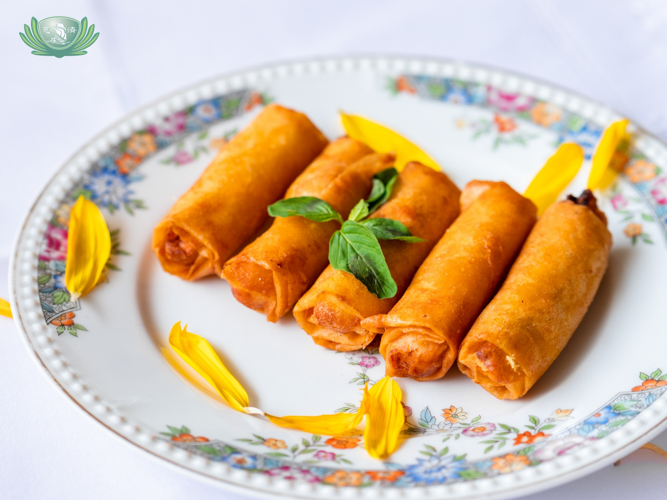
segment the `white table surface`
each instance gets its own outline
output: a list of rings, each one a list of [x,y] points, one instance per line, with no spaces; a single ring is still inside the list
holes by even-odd
[[[367,53],[423,55],[467,60],[514,70],[559,84],[610,105],[667,140],[667,1],[663,0],[382,0],[258,0],[229,1],[61,0],[57,2],[0,0],[0,188],[0,296],[7,298],[7,270],[13,240],[26,211],[55,170],[88,139],[130,111],[175,90],[225,72],[274,61],[324,55]],[[27,499],[142,499],[153,498],[246,499],[174,471],[117,439],[60,395],[28,356],[10,319],[0,318],[0,498]],[[667,460],[646,451],[638,451],[617,467],[609,466],[585,478],[527,498],[545,500],[568,498],[663,499],[667,496]],[[25,22],[56,15],[90,19],[102,35],[86,56],[60,59],[33,56],[17,35]],[[667,449],[666,432],[652,442]]]

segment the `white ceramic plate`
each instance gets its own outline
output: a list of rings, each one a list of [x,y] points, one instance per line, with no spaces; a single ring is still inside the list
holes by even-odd
[[[190,386],[165,361],[161,353],[172,325],[179,320],[210,341],[249,391],[252,405],[277,415],[355,411],[362,383],[383,377],[383,362],[376,350],[343,354],[317,347],[290,316],[275,325],[234,301],[227,283],[214,277],[189,284],[162,271],[149,246],[153,227],[214,157],[215,147],[246,125],[269,99],[304,112],[332,139],[342,133],[337,110],[366,116],[407,136],[433,156],[460,187],[473,178],[505,180],[520,192],[564,139],[580,143],[589,157],[604,127],[620,117],[606,107],[552,86],[507,73],[460,63],[413,59],[363,58],[319,60],[267,67],[228,76],[185,90],[135,113],[98,136],[60,169],[31,209],[16,242],[10,280],[16,325],[42,368],[83,411],[126,440],[169,463],[249,494],[305,497],[422,498],[501,498],[537,491],[585,475],[629,453],[667,427],[667,375],[666,309],[661,296],[667,277],[665,238],[667,207],[667,146],[640,130],[624,174],[602,200],[614,239],[610,265],[593,305],[567,348],[537,385],[520,401],[498,401],[453,368],[442,380],[424,383],[401,379],[411,436],[386,463],[368,458],[359,441],[311,435],[275,427],[265,420],[233,411]],[[117,243],[108,280],[79,302],[70,302],[63,284],[69,206],[82,192],[101,206]],[[588,160],[569,191],[580,192],[589,166]]]

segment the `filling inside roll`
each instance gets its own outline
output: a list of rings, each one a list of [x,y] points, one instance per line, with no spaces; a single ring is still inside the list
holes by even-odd
[[[195,244],[191,241],[182,240],[179,235],[170,230],[167,236],[167,240],[165,244],[165,255],[168,260],[177,264],[186,265],[192,264],[198,256],[198,250]]]
[[[167,223],[165,229],[157,234],[154,240],[158,244],[154,249],[166,271],[190,279],[197,279],[218,272],[215,265],[217,258],[217,253],[204,244],[186,229],[175,224]]]
[[[459,368],[461,372],[482,386],[490,393],[500,399],[516,399],[511,395],[516,392],[525,392],[524,387],[525,374],[514,359],[499,347],[492,343],[485,341],[469,345],[469,347],[474,354],[474,361],[466,364],[459,363]]]
[[[572,202],[576,205],[584,206],[591,210],[606,226],[608,221],[606,215],[599,209],[597,205],[597,201],[591,190],[587,189],[582,192],[582,193],[578,198],[572,195],[568,195],[567,200]]]
[[[440,371],[444,364],[451,364],[444,360],[454,356],[447,354],[452,352],[447,342],[429,339],[432,333],[429,329],[415,327],[409,328],[394,329],[390,328],[384,333],[389,337],[396,337],[390,344],[390,348],[385,351],[385,355],[387,364],[386,375],[394,377],[407,377],[425,379]]]
[[[314,307],[307,308],[298,312],[299,317],[308,321],[302,321],[302,326],[312,337],[315,343],[324,347],[341,351],[351,351],[365,348],[376,336],[361,326],[361,322],[364,318],[360,312],[342,298],[331,294],[320,294]]]

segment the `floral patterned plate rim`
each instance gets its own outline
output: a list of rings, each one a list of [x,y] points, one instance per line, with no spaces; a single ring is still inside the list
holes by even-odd
[[[660,331],[667,319],[658,298],[666,280],[667,190],[667,145],[635,126],[635,141],[627,154],[616,158],[623,173],[601,199],[615,241],[610,266],[592,308],[563,354],[526,398],[517,402],[497,401],[454,370],[439,382],[424,384],[402,379],[407,423],[402,447],[386,462],[373,461],[364,453],[360,436],[318,436],[277,428],[258,418],[235,413],[188,385],[166,363],[162,354],[170,324],[189,321],[192,330],[209,338],[253,392],[257,405],[276,414],[356,412],[360,386],[380,379],[384,363],[374,346],[355,353],[334,353],[314,346],[290,318],[271,325],[233,301],[227,284],[214,278],[188,284],[161,272],[149,248],[152,228],[186,186],[193,182],[218,149],[272,100],[306,112],[331,139],[342,132],[335,115],[338,109],[355,112],[391,126],[424,147],[460,186],[473,178],[503,179],[522,190],[558,144],[570,140],[583,146],[588,161],[604,127],[621,116],[606,107],[562,89],[515,74],[464,63],[413,58],[361,57],[324,59],[268,66],[226,76],[183,90],[131,114],[88,143],[56,173],[33,206],[17,238],[10,271],[13,310],[21,336],[45,372],[72,401],[115,434],[168,463],[229,488],[254,495],[314,498],[342,496],[384,497],[503,498],[538,491],[585,475],[627,454],[667,427],[667,371]],[[104,283],[83,300],[73,301],[63,286],[70,206],[80,194],[100,205],[112,231],[113,248]],[[584,177],[574,180],[572,191],[583,187]]]

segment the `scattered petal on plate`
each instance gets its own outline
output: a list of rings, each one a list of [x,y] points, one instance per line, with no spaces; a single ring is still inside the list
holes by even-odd
[[[578,173],[584,160],[584,153],[581,147],[572,143],[564,143],[558,149],[547,161],[542,168],[533,179],[523,195],[532,200],[536,205],[538,209],[538,215],[540,215],[552,204],[553,204],[561,193]]]
[[[437,163],[421,149],[404,137],[392,130],[384,126],[369,120],[360,116],[346,114],[341,112],[340,114],[344,129],[349,137],[364,143],[374,150],[379,153],[385,153],[394,152],[396,155],[396,165],[397,170],[401,171],[405,165],[411,161],[417,161],[438,171],[441,170]]]
[[[368,410],[369,392],[366,385],[364,388],[364,395],[358,411],[354,414],[350,413],[340,413],[316,416],[293,416],[277,417],[272,415],[266,414],[267,418],[273,423],[282,427],[286,427],[299,430],[310,433],[328,435],[342,435],[347,434],[359,425],[362,419]]]
[[[642,449],[646,449],[655,453],[665,458],[667,458],[667,451],[651,443],[647,443],[640,448]]]
[[[226,403],[237,411],[265,416],[276,425],[315,434],[335,436],[350,435],[367,415],[367,421],[364,437],[368,454],[374,458],[384,459],[394,452],[398,445],[398,438],[405,421],[402,399],[402,393],[398,384],[389,377],[385,377],[369,391],[367,383],[363,389],[364,394],[357,413],[340,413],[315,416],[290,416],[280,417],[268,414],[256,408],[250,407],[247,392],[224,365],[207,340],[182,328],[179,321],[172,328],[169,338],[169,342],[174,351],[213,387]],[[209,391],[197,380],[189,374],[173,360],[167,351],[163,350],[164,357],[176,371],[197,387],[210,395]]]
[[[5,316],[10,318],[14,317],[12,315],[10,306],[8,302],[3,299],[0,299],[0,314],[1,316]]]
[[[377,459],[384,459],[393,453],[398,446],[399,436],[405,422],[405,417],[402,403],[402,392],[398,384],[389,377],[384,377],[372,387],[369,392],[366,427],[364,433],[364,440],[366,449],[370,456]]]
[[[229,371],[222,362],[207,340],[197,335],[187,331],[187,326],[182,329],[179,321],[172,328],[169,338],[169,343],[181,358],[185,361],[212,385],[229,406],[238,411],[245,412],[245,408],[249,406],[249,402],[247,392]]]
[[[225,403],[215,388],[208,383],[205,379],[196,373],[189,367],[184,366],[185,361],[180,361],[178,357],[173,354],[168,348],[164,347],[161,350],[163,356],[167,362],[175,371],[199,390],[208,396],[222,403]]]
[[[627,138],[629,134],[625,131],[630,120],[624,119],[615,122],[605,129],[592,160],[592,165],[587,186],[589,190],[599,189],[603,189],[610,185],[618,172],[612,168],[609,168],[614,154],[623,140]]]
[[[74,301],[90,292],[101,280],[105,266],[109,259],[111,248],[111,239],[109,230],[103,216],[96,204],[80,196],[71,210],[68,240],[65,276],[66,289],[71,293],[71,301]]]
[[[229,406],[238,411],[253,414],[265,415],[273,424],[316,434],[335,435],[340,435],[348,433],[358,425],[366,413],[368,405],[368,389],[364,386],[364,395],[359,409],[356,414],[346,413],[339,413],[330,415],[310,416],[293,416],[279,417],[267,414],[256,408],[250,407],[247,392],[225,366],[207,340],[188,331],[178,322],[172,328],[169,338],[169,343],[176,353],[210,384]],[[165,358],[176,371],[198,388],[207,393],[209,392],[201,383],[191,376],[171,358],[168,352],[163,352]]]
[[[645,449],[657,454],[667,459],[667,451],[651,443],[647,443],[638,449]],[[614,462],[614,466],[621,465],[622,460],[631,456],[629,455]],[[635,453],[631,454],[632,455]]]

